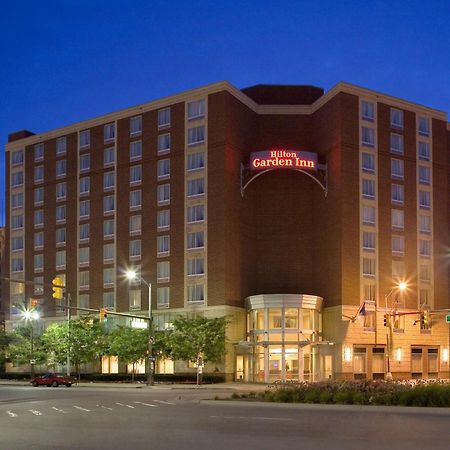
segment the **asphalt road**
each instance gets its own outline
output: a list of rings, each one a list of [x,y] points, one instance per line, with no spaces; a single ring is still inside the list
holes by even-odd
[[[450,409],[421,409],[311,405],[271,404],[255,402],[203,400],[209,398],[230,396],[230,390],[145,388],[140,389],[80,387],[64,388],[0,386],[0,450],[129,449],[187,450],[294,449],[365,449],[427,450],[431,448],[450,449]]]

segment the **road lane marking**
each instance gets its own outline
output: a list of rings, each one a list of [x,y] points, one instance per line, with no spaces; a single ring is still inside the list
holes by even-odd
[[[246,416],[221,416],[211,415],[210,418],[225,419],[234,419],[243,420],[241,419],[250,420],[262,420],[283,421],[291,421],[294,420],[290,418],[286,418],[266,417],[262,417],[252,416],[254,417]]]
[[[116,402],[116,404],[121,406],[125,406],[129,408],[133,409],[136,407],[127,404],[123,404],[118,402]]]
[[[90,412],[91,410],[83,408],[79,406],[73,405],[74,408],[78,409],[83,411]]]
[[[17,414],[13,413],[13,412],[9,410],[5,412],[11,417],[17,417]]]
[[[31,409],[27,411],[30,411],[28,412],[34,413],[32,414],[39,416],[43,414],[40,411],[32,409]]]
[[[111,411],[114,409],[112,408],[101,405],[101,408],[107,409]]]
[[[175,405],[175,404],[170,402],[159,400],[151,400],[157,403],[159,403],[169,405]]]
[[[150,404],[138,401],[135,401],[134,403],[149,407],[159,407],[156,405]]]
[[[67,412],[62,409],[60,409],[56,407],[53,406],[52,409],[60,413],[66,414]]]

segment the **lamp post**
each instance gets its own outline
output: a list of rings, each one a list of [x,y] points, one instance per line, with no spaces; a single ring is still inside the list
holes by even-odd
[[[393,293],[397,291],[402,291],[406,290],[407,286],[405,282],[400,282],[398,285],[390,289],[385,295],[385,307],[386,329],[386,357],[387,367],[386,376],[386,380],[392,380],[393,378],[390,368],[390,334],[392,330],[392,324],[388,312],[388,300]]]
[[[35,373],[34,368],[35,363],[34,356],[34,330],[33,321],[39,319],[39,312],[37,311],[30,310],[26,310],[23,314],[24,319],[28,322],[30,322],[30,374],[31,378],[34,378]]]
[[[147,374],[147,386],[151,385],[152,386],[154,385],[153,370],[154,359],[153,358],[153,349],[154,335],[153,324],[152,305],[151,300],[152,284],[148,282],[133,270],[128,270],[126,273],[126,277],[131,281],[138,279],[146,285],[148,289],[148,307],[149,305],[148,314],[148,357],[146,362]]]

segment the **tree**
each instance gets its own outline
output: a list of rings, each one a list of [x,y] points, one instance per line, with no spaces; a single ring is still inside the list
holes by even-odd
[[[17,364],[29,364],[31,359],[35,360],[37,364],[43,364],[46,360],[46,355],[45,350],[43,347],[41,337],[34,335],[33,338],[33,352],[32,349],[32,345],[31,341],[32,337],[32,324],[30,323],[16,329],[7,335],[5,339],[9,342],[6,353],[13,362]]]
[[[12,341],[12,336],[1,329],[0,332],[0,373],[4,373],[5,370],[4,365],[6,361],[9,347]]]
[[[110,339],[109,352],[128,364],[132,364],[132,381],[134,381],[135,365],[138,361],[144,359],[147,353],[148,343],[148,331],[146,330],[130,328],[130,327],[119,326],[111,332]]]
[[[227,321],[225,317],[209,319],[204,317],[198,317],[194,318],[181,318],[174,320],[173,325],[174,329],[166,332],[164,339],[164,347],[161,352],[166,356],[174,360],[194,361],[197,362],[197,372],[200,376],[203,363],[209,362],[216,362],[222,360],[226,353],[225,344],[225,332]]]

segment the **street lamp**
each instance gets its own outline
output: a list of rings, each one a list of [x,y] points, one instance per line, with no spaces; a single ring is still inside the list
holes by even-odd
[[[386,329],[386,351],[387,365],[386,380],[393,380],[392,374],[390,368],[390,333],[392,328],[392,324],[388,314],[388,300],[393,293],[398,291],[402,292],[406,290],[407,286],[406,282],[400,282],[398,285],[390,289],[385,295],[385,307]]]
[[[30,322],[30,375],[33,379],[35,374],[34,371],[34,367],[35,363],[34,356],[34,330],[33,321],[38,320],[40,316],[38,311],[26,309],[23,313],[23,317],[26,322]]]
[[[148,288],[148,303],[149,307],[148,312],[148,357],[146,366],[147,368],[147,385],[154,385],[153,372],[153,366],[154,362],[153,355],[153,347],[154,337],[153,322],[152,307],[151,298],[152,284],[148,282],[139,274],[133,270],[127,270],[126,273],[126,277],[131,281],[135,280],[139,280],[145,284]]]

